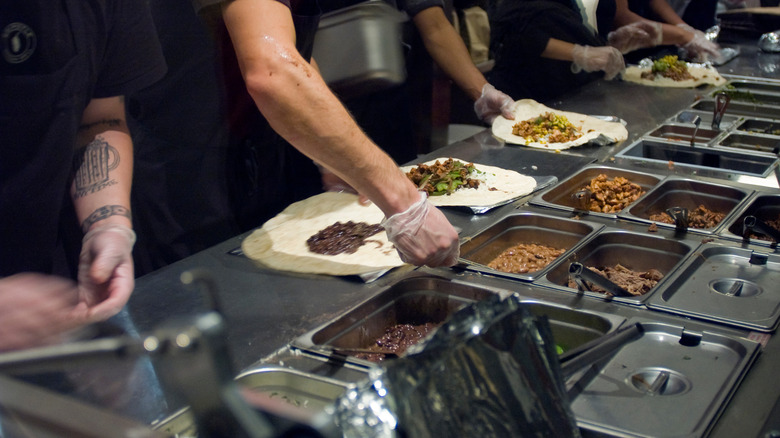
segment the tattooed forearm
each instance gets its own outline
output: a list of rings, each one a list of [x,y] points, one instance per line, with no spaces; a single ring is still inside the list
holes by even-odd
[[[89,230],[92,225],[101,220],[106,219],[111,216],[124,216],[131,220],[131,210],[121,205],[108,205],[99,208],[96,210],[81,224],[82,230],[85,234]]]
[[[78,152],[75,157],[73,165],[74,171],[74,179],[75,189],[74,198],[80,198],[99,191],[107,187],[117,184],[117,181],[111,177],[111,171],[117,168],[120,162],[120,156],[116,148],[107,143],[100,135],[89,144]]]
[[[87,124],[81,124],[79,127],[79,131],[83,131],[91,129],[102,125],[111,128],[115,128],[123,125],[123,120],[119,119],[105,119],[99,121]]]

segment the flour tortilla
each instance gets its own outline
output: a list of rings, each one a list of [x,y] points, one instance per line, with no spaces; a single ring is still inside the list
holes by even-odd
[[[449,206],[484,207],[491,206],[515,199],[528,194],[532,192],[536,186],[536,180],[532,177],[521,174],[517,172],[497,167],[473,163],[477,171],[484,172],[470,177],[481,181],[479,188],[462,188],[455,190],[451,195],[432,196],[428,198],[432,205],[439,207]],[[422,164],[431,165],[437,161],[444,162],[449,158],[445,157],[428,161]],[[402,171],[407,172],[418,165],[401,167]],[[470,163],[470,161],[452,158],[465,164]]]
[[[677,81],[657,75],[655,79],[652,80],[641,78],[642,73],[651,71],[652,66],[643,67],[636,65],[628,66],[622,74],[623,80],[649,86],[677,88],[694,88],[706,84],[719,86],[725,84],[726,80],[713,68],[688,64],[688,71],[695,78],[681,81]]]
[[[326,255],[310,252],[306,243],[308,238],[325,228],[337,222],[365,222],[369,224],[380,224],[384,217],[382,211],[373,204],[366,206],[358,204],[358,196],[349,193],[325,192],[292,204],[276,216],[251,233],[242,243],[242,250],[247,257],[262,265],[279,270],[302,273],[341,275],[360,275],[390,269],[404,264],[392,243],[388,241],[386,233],[383,231],[368,238],[366,244],[362,246],[353,254]]]
[[[513,121],[500,116],[495,119],[492,125],[492,134],[506,143],[522,145],[535,148],[554,150],[562,150],[585,144],[600,137],[606,138],[608,144],[622,141],[628,138],[628,131],[622,123],[605,121],[594,117],[572,112],[555,110],[530,99],[515,101],[513,109],[515,116]],[[581,129],[583,135],[579,138],[568,142],[554,143],[526,142],[525,138],[511,133],[514,125],[522,121],[534,118],[547,112],[552,112],[556,114],[565,116],[573,125]]]

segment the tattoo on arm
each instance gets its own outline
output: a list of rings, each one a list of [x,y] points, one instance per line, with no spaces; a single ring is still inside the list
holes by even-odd
[[[123,121],[120,119],[104,119],[99,121],[87,124],[81,124],[78,129],[81,131],[85,131],[93,128],[100,125],[104,125],[108,127],[114,128],[122,125]]]
[[[108,187],[119,183],[110,176],[111,171],[117,168],[121,160],[118,150],[105,141],[102,136],[99,136],[76,154],[73,165],[74,172],[75,198],[80,198],[99,191]]]
[[[85,234],[89,230],[92,225],[101,220],[103,220],[111,216],[124,216],[131,220],[131,210],[121,205],[108,205],[99,208],[96,210],[81,224],[82,230]]]

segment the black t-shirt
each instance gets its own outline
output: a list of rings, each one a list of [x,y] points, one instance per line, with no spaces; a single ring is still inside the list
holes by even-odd
[[[4,0],[0,5],[0,41],[2,48],[0,59],[0,206],[0,276],[25,271],[50,272],[58,234],[60,209],[66,196],[76,132],[84,109],[91,99],[122,95],[151,84],[165,73],[165,66],[146,3],[128,0],[66,0],[54,3],[43,0]]]

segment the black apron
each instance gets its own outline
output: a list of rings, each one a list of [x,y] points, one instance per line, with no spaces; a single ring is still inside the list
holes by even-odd
[[[79,0],[63,0],[67,20],[59,22],[57,26],[69,25],[71,34],[61,36],[61,41],[71,41],[74,55],[55,70],[42,74],[6,75],[0,76],[0,145],[2,149],[0,163],[0,276],[23,271],[52,272],[59,228],[60,210],[64,199],[68,198],[68,182],[74,149],[74,141],[79,123],[94,81],[94,73],[89,67],[87,33],[73,30],[83,29],[82,17],[78,12]],[[62,16],[56,12],[51,14],[55,19]]]

